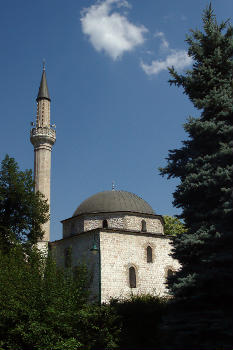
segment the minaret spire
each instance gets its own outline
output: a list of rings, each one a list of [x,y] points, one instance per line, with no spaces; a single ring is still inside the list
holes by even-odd
[[[34,147],[34,170],[35,192],[39,191],[43,194],[48,201],[49,206],[50,204],[50,183],[51,161],[51,155],[52,147],[56,140],[56,131],[51,127],[50,120],[50,97],[47,83],[44,62],[41,80],[39,90],[36,101],[37,101],[37,107],[36,126],[31,129],[30,136],[30,140]],[[50,240],[50,221],[49,221],[43,225],[44,234],[43,239],[44,244]]]
[[[37,102],[41,99],[49,99],[47,100],[51,101],[48,88],[45,69],[45,64],[43,61],[43,70],[40,85],[37,97]]]

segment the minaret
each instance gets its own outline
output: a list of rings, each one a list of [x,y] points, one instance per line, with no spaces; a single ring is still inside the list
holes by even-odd
[[[43,64],[43,70],[38,95],[36,100],[37,102],[37,111],[36,122],[35,126],[31,129],[30,136],[30,140],[34,147],[34,170],[35,192],[40,191],[45,197],[48,201],[49,206],[50,208],[50,183],[51,161],[51,155],[52,147],[56,140],[56,134],[55,129],[51,128],[50,119],[50,98],[46,78],[45,67]],[[44,234],[43,238],[43,242],[48,242],[50,239],[50,220],[43,225]]]

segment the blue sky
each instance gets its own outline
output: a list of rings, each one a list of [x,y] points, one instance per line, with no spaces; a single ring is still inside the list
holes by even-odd
[[[191,67],[192,63],[186,52],[185,36],[191,28],[201,28],[202,24],[201,20],[202,12],[209,2],[198,0],[155,1],[151,0],[104,0],[100,1],[88,0],[40,0],[13,0],[1,3],[0,24],[1,55],[0,60],[1,77],[0,81],[1,115],[0,159],[3,159],[6,153],[15,158],[21,169],[33,168],[33,148],[29,141],[30,122],[35,121],[36,111],[36,99],[42,72],[42,60],[46,59],[46,71],[51,100],[51,122],[57,125],[57,140],[52,153],[51,202],[51,240],[62,238],[60,220],[70,217],[81,202],[88,197],[97,192],[110,189],[114,180],[117,189],[133,192],[145,199],[158,214],[176,215],[179,211],[172,206],[172,194],[177,184],[176,180],[168,180],[159,176],[158,167],[163,166],[169,149],[178,148],[186,137],[182,125],[189,115],[199,116],[199,111],[195,110],[180,88],[170,87],[168,82],[169,76],[166,67],[173,64],[181,72]],[[212,4],[219,21],[228,19],[233,13],[233,0],[213,0]]]

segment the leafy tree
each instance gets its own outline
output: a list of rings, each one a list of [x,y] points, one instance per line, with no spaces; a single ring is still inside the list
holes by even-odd
[[[120,325],[121,329],[118,349],[123,350],[128,349],[126,350],[161,349],[160,344],[160,327],[163,316],[166,310],[167,303],[167,299],[163,297],[156,297],[149,295],[137,295],[125,300],[112,300],[111,305],[119,317]]]
[[[172,236],[186,232],[187,230],[184,224],[177,218],[172,216],[168,216],[166,215],[164,216],[163,217],[165,223],[164,230],[164,231],[166,235],[174,235]]]
[[[20,171],[18,166],[14,159],[6,155],[5,159],[1,162],[0,177],[0,247],[8,247],[17,242],[25,243],[26,242],[32,244],[43,237],[43,232],[41,227],[49,218],[48,210],[49,210],[47,202],[40,193],[34,193],[34,185],[31,170]]]
[[[16,245],[5,255],[0,249],[0,350],[42,350],[46,349],[55,350],[70,349],[68,350],[115,349],[120,327],[115,312],[110,306],[90,304],[88,298],[89,294],[87,289],[88,273],[86,267],[82,265],[76,267],[75,273],[70,269],[59,269],[50,255],[46,259],[34,249],[29,249],[26,256],[23,245]]]
[[[232,101],[233,75],[233,29],[229,22],[217,23],[216,18],[210,5],[203,13],[203,32],[199,30],[193,30],[186,40],[189,46],[189,54],[193,59],[193,68],[184,75],[178,74],[173,67],[169,69],[171,76],[170,84],[183,87],[185,93],[200,112],[200,117],[196,118],[190,117],[184,126],[189,138],[184,142],[182,148],[169,151],[167,166],[160,171],[162,175],[179,178],[180,182],[174,193],[174,205],[183,210],[180,216],[184,221],[188,231],[181,235],[177,235],[173,240],[173,257],[179,260],[183,267],[170,281],[170,288],[175,297],[176,305],[179,305],[178,318],[170,323],[175,330],[173,336],[180,334],[180,341],[174,347],[194,349],[232,349],[231,330],[231,318],[229,305],[232,299],[232,199],[231,195],[233,159],[232,155],[233,133],[232,121],[233,113]]]

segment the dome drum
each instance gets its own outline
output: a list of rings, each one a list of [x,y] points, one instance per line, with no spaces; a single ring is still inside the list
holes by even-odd
[[[121,232],[130,232],[146,234],[148,233],[164,235],[163,222],[162,217],[158,215],[148,215],[128,213],[99,213],[97,214],[89,214],[72,217],[66,220],[62,221],[63,225],[63,238],[86,232],[97,229],[119,230],[117,231]]]
[[[156,214],[148,203],[136,195],[132,193],[124,191],[105,191],[96,194],[83,201],[78,207],[71,218],[62,221],[63,227],[63,238],[96,229],[105,229],[136,232],[143,233],[164,234],[163,224],[164,225],[162,216]]]

